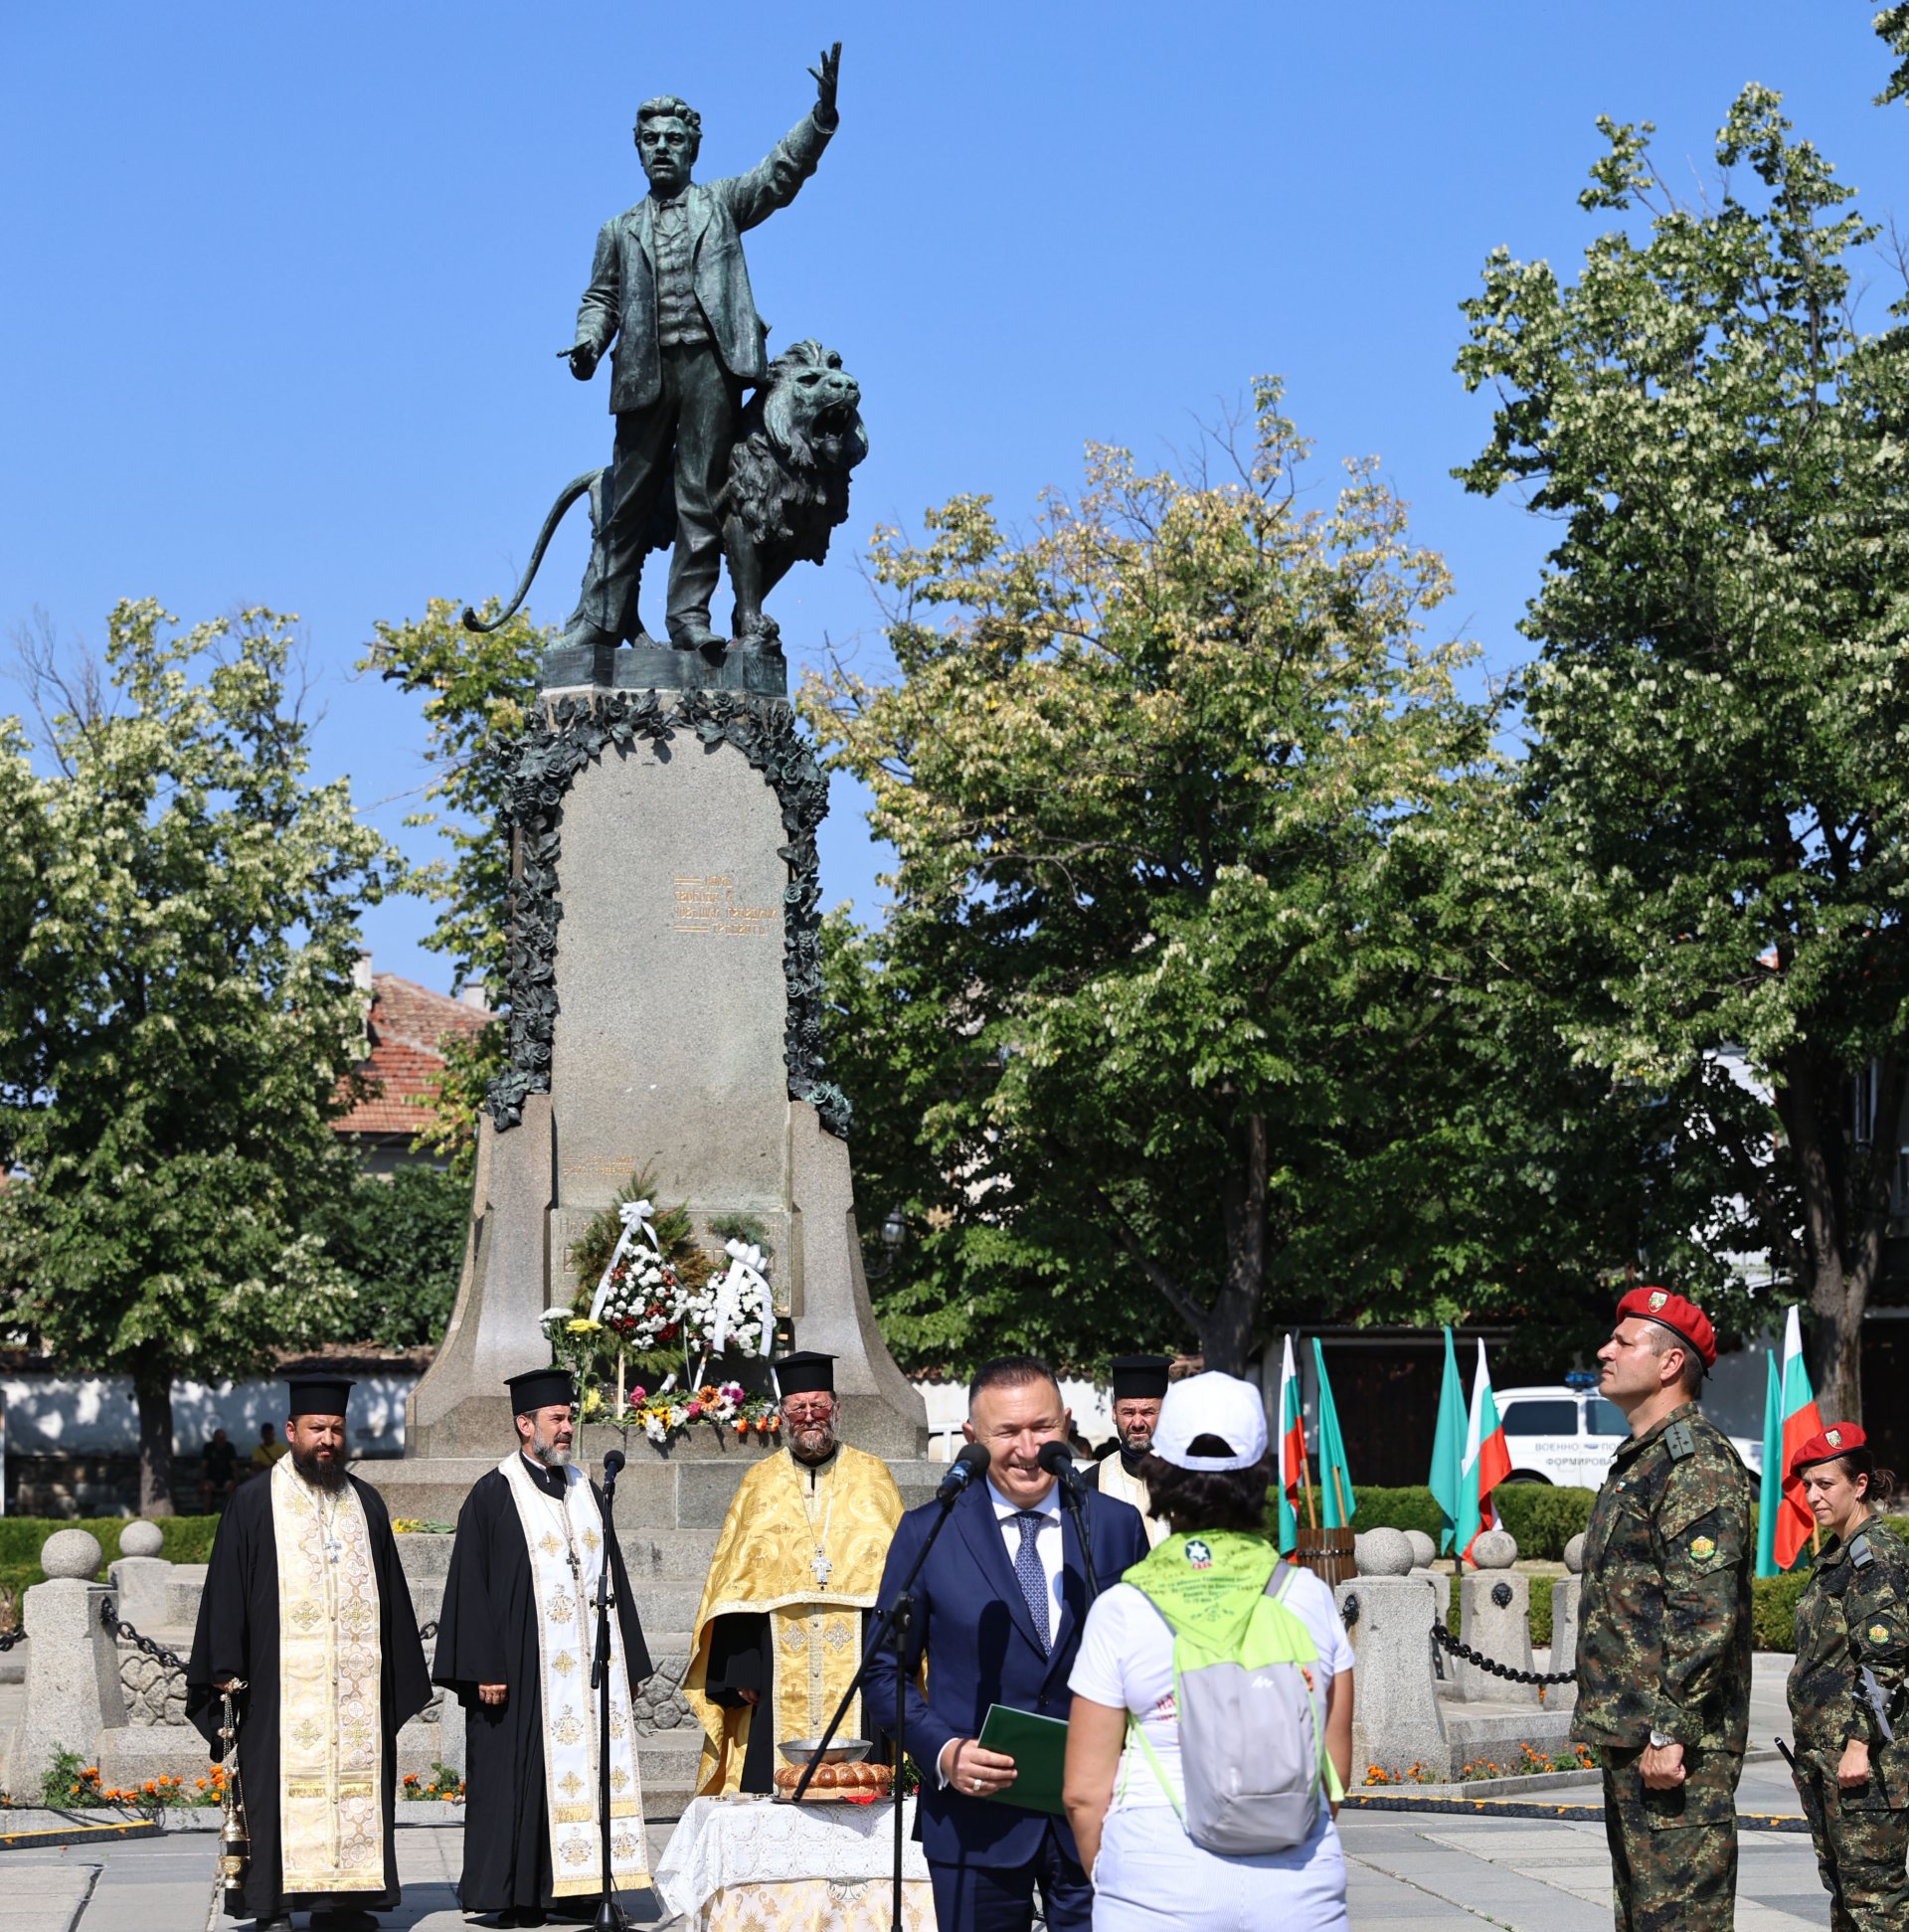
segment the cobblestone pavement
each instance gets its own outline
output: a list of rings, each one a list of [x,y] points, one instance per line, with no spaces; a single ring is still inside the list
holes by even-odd
[[[1348,1859],[1350,1920],[1354,1927],[1384,1925],[1388,1932],[1462,1932],[1463,1928],[1502,1927],[1505,1932],[1602,1932],[1612,1924],[1609,1861],[1599,1825],[1347,1813],[1340,1823]],[[214,1844],[209,1836],[190,1835],[101,1848],[0,1855],[0,1932],[197,1932],[206,1922]],[[1742,1840],[1737,1921],[1740,1932],[1797,1932],[1830,1922],[1807,1836],[1746,1832]],[[398,1838],[405,1907],[382,1922],[396,1932],[452,1932],[468,1923],[455,1905],[453,1886],[461,1854],[461,1829],[405,1829]],[[661,1910],[652,1895],[627,1899],[644,1925],[656,1925]],[[668,1828],[653,1827],[657,1850]],[[235,1922],[221,1917],[220,1932],[231,1932]]]

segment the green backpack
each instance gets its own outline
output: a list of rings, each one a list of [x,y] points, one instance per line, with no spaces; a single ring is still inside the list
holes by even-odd
[[[1344,1792],[1325,1748],[1323,1694],[1315,1689],[1317,1649],[1303,1622],[1281,1601],[1295,1573],[1263,1539],[1229,1532],[1170,1537],[1123,1578],[1145,1595],[1173,1632],[1173,1674],[1185,1798],[1182,1806],[1151,1743],[1130,1712],[1128,1724],[1193,1842],[1222,1856],[1244,1856],[1283,1850],[1305,1842],[1316,1827],[1321,1786],[1336,1801]]]

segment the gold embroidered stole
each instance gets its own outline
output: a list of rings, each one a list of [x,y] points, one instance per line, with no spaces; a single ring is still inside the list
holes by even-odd
[[[725,1520],[698,1616],[684,1693],[706,1734],[697,1790],[705,1795],[739,1789],[752,1723],[773,1721],[777,1742],[818,1737],[854,1674],[861,1649],[861,1612],[874,1604],[889,1543],[903,1510],[887,1466],[876,1458],[843,1445],[819,1472],[811,1497],[807,1470],[785,1450],[747,1472]],[[732,1711],[713,1704],[706,1694],[709,1627],[717,1617],[737,1613],[768,1615],[774,1678],[762,1705]],[[859,1696],[844,1719],[843,1736],[862,1735]]]
[[[598,1698],[589,1685],[596,1638],[597,1592],[607,1570],[601,1514],[587,1479],[575,1467],[565,1469],[567,1491],[562,1502],[533,1482],[520,1454],[513,1452],[500,1463],[526,1539],[536,1604],[547,1819],[556,1896],[595,1896],[601,1892]],[[608,1621],[610,1648],[610,1870],[618,1887],[639,1887],[649,1880],[629,1682],[618,1620],[612,1611]]]
[[[385,1746],[382,1705],[381,1605],[367,1521],[350,1482],[339,1493],[324,1492],[298,1477],[288,1456],[274,1464],[269,1480],[278,1586],[279,1711],[279,1819],[282,1889],[287,1893],[382,1892],[387,1886],[382,1804]]]
[[[1144,1483],[1128,1473],[1120,1453],[1117,1449],[1099,1464],[1099,1487],[1102,1493],[1113,1499],[1128,1502],[1141,1513],[1150,1547],[1157,1547],[1170,1532],[1165,1521],[1149,1513],[1150,1498]]]

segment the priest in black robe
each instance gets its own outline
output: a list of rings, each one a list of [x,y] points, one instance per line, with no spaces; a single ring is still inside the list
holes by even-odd
[[[413,1606],[384,1501],[345,1468],[346,1415],[351,1382],[334,1377],[298,1376],[290,1381],[285,1456],[264,1479],[242,1486],[226,1505],[212,1550],[187,1671],[187,1714],[219,1757],[224,1685],[238,1680],[238,1762],[250,1835],[250,1856],[244,1878],[228,1891],[228,1910],[255,1917],[260,1932],[290,1932],[292,1910],[309,1910],[320,1932],[372,1927],[401,1901],[394,1843],[396,1746],[400,1726],[429,1703],[431,1690]]]
[[[499,1926],[541,1926],[552,1908],[575,1907],[583,1897],[553,1857],[551,1811],[546,1780],[547,1666],[562,1653],[539,1648],[539,1585],[510,1467],[549,1500],[553,1542],[563,1526],[564,1501],[576,1480],[572,1472],[574,1384],[566,1371],[552,1367],[509,1378],[518,1444],[501,1468],[479,1478],[461,1507],[439,1618],[432,1677],[465,1708],[467,1765],[464,1860],[457,1896],[465,1913],[499,1913]],[[622,1709],[653,1670],[617,1544],[607,1536],[607,1558],[623,1665]],[[595,1731],[598,1699],[588,1688],[590,1651],[585,1648],[577,1680],[567,1670],[559,1681],[578,1684],[578,1709]],[[632,1792],[612,1802],[612,1820],[625,1832]],[[646,1864],[639,1809],[634,1816],[635,1857]],[[614,1861],[618,1885],[648,1881],[646,1872],[635,1878]],[[599,1519],[603,1513],[602,1491],[588,1483]],[[584,1799],[596,1835],[594,1788]]]
[[[1169,1380],[1170,1362],[1160,1355],[1131,1355],[1115,1358],[1109,1363],[1112,1385],[1112,1412],[1117,1434],[1112,1452],[1102,1456],[1084,1477],[1085,1486],[1137,1507],[1145,1523],[1149,1545],[1157,1545],[1168,1533],[1166,1522],[1150,1514],[1147,1491],[1141,1474]]]

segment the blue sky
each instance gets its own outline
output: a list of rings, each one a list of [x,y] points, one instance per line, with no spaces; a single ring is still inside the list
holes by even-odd
[[[1163,462],[1269,370],[1322,460],[1373,453],[1457,578],[1443,623],[1508,667],[1546,534],[1510,502],[1470,499],[1448,475],[1485,437],[1489,411],[1452,376],[1466,297],[1491,245],[1570,265],[1595,230],[1575,206],[1603,114],[1655,121],[1664,171],[1693,180],[1730,98],[1750,79],[1773,86],[1876,216],[1909,202],[1909,115],[1868,105],[1888,70],[1861,0],[1312,5],[231,5],[90,1],[1,10],[0,631],[45,612],[65,634],[96,642],[115,598],[152,595],[189,621],[254,602],[302,615],[325,709],[317,761],[390,835],[425,775],[413,702],[350,671],[375,620],[508,589],[557,487],[607,454],[607,371],[585,388],[560,365],[599,225],[643,192],[628,131],[638,98],[680,91],[704,114],[703,177],[751,166],[813,99],[804,69],[827,40],[843,39],[842,128],[800,200],[748,240],[753,284],[776,343],[814,333],[838,349],[862,383],[873,447],[829,565],[792,576],[772,605],[797,661],[830,646],[879,671],[878,614],[857,565],[867,532],[960,491],[990,492],[1009,521],[1025,520],[1043,485],[1072,486],[1090,439]],[[826,896],[874,912],[878,864],[853,788],[838,780],[822,846]],[[442,987],[448,966],[418,948],[430,911],[402,901],[376,910],[367,931],[378,965]],[[547,560],[531,609],[548,621],[570,609],[583,552],[580,514]]]

